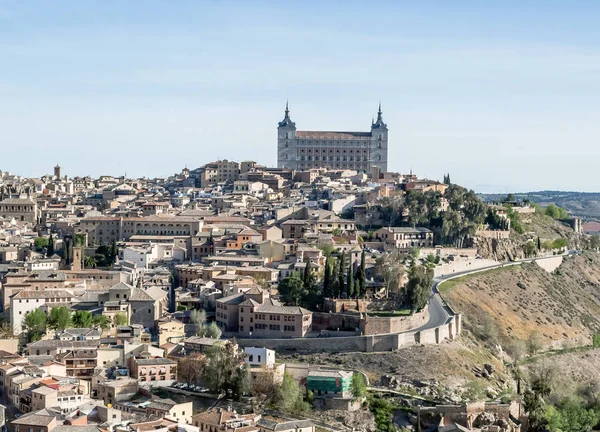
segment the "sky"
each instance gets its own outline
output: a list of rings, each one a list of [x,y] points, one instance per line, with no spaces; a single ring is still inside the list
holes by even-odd
[[[0,5],[0,170],[37,177],[50,172],[57,162],[68,176],[89,175],[167,176],[217,159],[254,160],[273,167],[276,163],[276,128],[288,99],[292,117],[299,130],[368,130],[380,100],[389,130],[389,170],[440,180],[446,171],[453,181],[481,192],[552,190],[600,191],[596,168],[600,157],[600,25],[600,1],[331,1],[326,0],[282,1],[174,1],[136,0],[71,1],[1,0]]]

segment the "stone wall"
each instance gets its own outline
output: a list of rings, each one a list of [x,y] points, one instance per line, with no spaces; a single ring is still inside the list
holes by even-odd
[[[442,247],[435,247],[433,248],[423,248],[419,249],[421,258],[425,258],[429,255],[439,255],[442,257],[450,255],[465,256],[475,258],[477,254],[477,248],[464,248]]]
[[[457,257],[451,262],[438,265],[434,268],[434,275],[435,277],[451,275],[452,274],[467,271],[471,271],[500,264],[497,261],[489,259],[477,259]]]
[[[389,317],[382,317],[367,315],[364,321],[361,322],[361,330],[364,335],[372,335],[403,332],[420,326],[428,322],[429,316],[428,306],[423,311],[409,316]]]
[[[312,327],[313,331],[319,331],[331,329],[335,331],[340,330],[360,329],[360,315],[356,314],[345,314],[321,312],[313,312]]]
[[[363,312],[367,310],[367,301],[363,299],[324,299],[324,311],[338,313],[349,311]]]
[[[493,239],[509,239],[510,235],[510,231],[508,230],[480,230],[475,233],[477,237]]]
[[[304,338],[286,339],[237,339],[237,342],[240,347],[263,347],[275,350],[279,352],[283,351],[290,352],[367,352],[367,336],[351,336],[349,337]]]

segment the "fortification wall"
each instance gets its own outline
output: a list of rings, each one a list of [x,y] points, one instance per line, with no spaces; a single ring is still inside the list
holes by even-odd
[[[434,276],[437,277],[450,275],[456,273],[467,271],[471,271],[500,264],[500,263],[494,260],[486,259],[477,259],[457,257],[452,261],[436,266],[434,269]]]
[[[360,315],[345,314],[321,312],[313,312],[312,329],[315,331],[319,331],[331,329],[335,331],[339,329],[341,330],[360,329]]]
[[[423,311],[414,314],[409,316],[399,317],[382,317],[367,315],[361,328],[361,331],[366,335],[373,335],[391,333],[398,333],[419,327],[424,324],[429,320],[429,310],[427,306]]]

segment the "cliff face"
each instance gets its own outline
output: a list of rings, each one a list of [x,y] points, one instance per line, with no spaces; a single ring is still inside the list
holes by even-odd
[[[480,237],[476,237],[473,242],[478,251],[478,254],[487,259],[492,259],[498,261],[507,261],[521,259],[525,257],[525,246],[528,241],[533,241],[537,246],[538,238],[542,244],[547,241],[552,241],[561,238],[567,240],[569,249],[582,249],[585,244],[585,239],[582,235],[575,233],[571,227],[547,216],[538,214],[533,214],[523,218],[522,223],[524,229],[522,235],[512,230],[508,239],[495,239]]]
[[[518,241],[511,239],[500,239],[478,238],[476,243],[477,253],[486,259],[492,259],[500,262],[517,260],[525,257],[523,241]]]

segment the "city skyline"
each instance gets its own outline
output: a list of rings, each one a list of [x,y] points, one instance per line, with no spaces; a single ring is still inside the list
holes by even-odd
[[[342,8],[330,2],[315,2],[308,9],[268,2],[248,4],[239,2],[183,2],[175,9],[159,2],[105,5],[68,2],[52,7],[41,2],[3,4],[0,8],[0,49],[7,64],[0,78],[0,98],[11,102],[0,105],[0,125],[4,152],[0,169],[31,177],[49,173],[57,160],[68,175],[93,175],[168,176],[184,167],[193,168],[216,159],[249,160],[276,166],[276,132],[287,99],[297,125],[306,130],[366,130],[380,99],[389,129],[389,169],[439,180],[448,171],[454,181],[480,192],[543,190],[600,191],[593,176],[595,159],[599,156],[595,140],[600,130],[595,121],[599,106],[594,94],[600,91],[598,33],[593,18],[599,6],[587,1],[567,6],[552,2],[485,4],[465,2],[450,7],[438,1],[414,7],[382,0],[377,7],[349,2]],[[557,172],[577,172],[577,176],[558,176]]]

